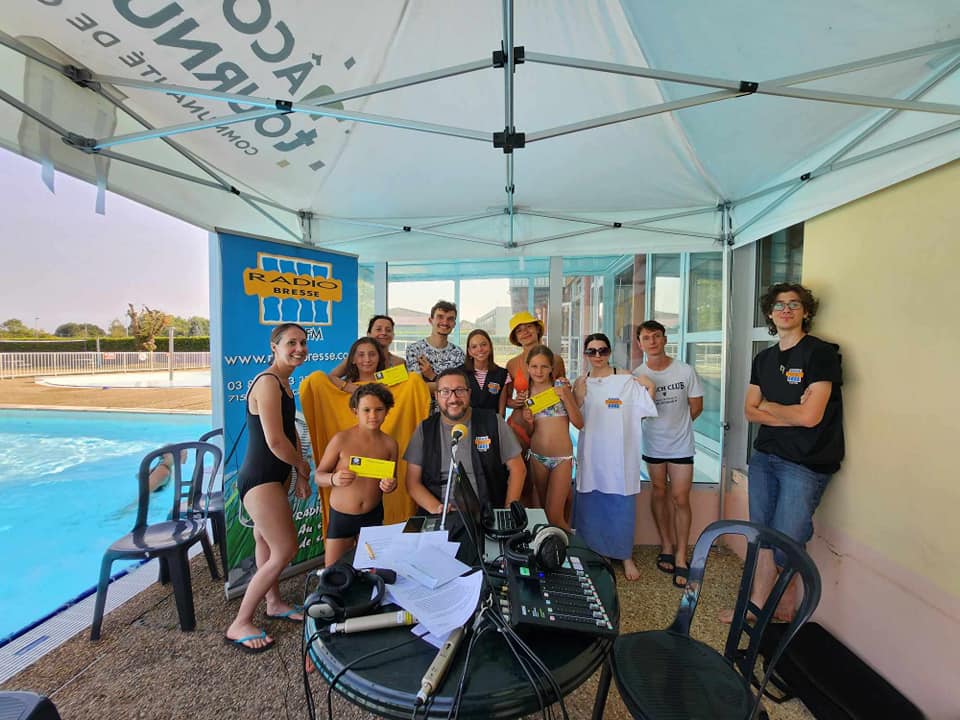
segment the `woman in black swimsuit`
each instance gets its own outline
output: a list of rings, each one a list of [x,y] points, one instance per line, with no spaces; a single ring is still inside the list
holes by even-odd
[[[235,620],[226,630],[225,641],[244,652],[257,653],[271,648],[275,640],[253,624],[253,616],[259,604],[265,597],[267,618],[301,621],[303,616],[283,600],[279,591],[279,575],[296,554],[298,548],[296,532],[287,495],[291,468],[297,469],[296,496],[304,499],[310,495],[310,467],[301,454],[294,422],[296,409],[289,383],[292,372],[306,360],[306,332],[298,324],[288,323],[275,327],[270,339],[273,358],[270,367],[254,379],[247,393],[247,414],[248,446],[238,476],[237,485],[241,500],[254,525],[256,572],[249,582]]]

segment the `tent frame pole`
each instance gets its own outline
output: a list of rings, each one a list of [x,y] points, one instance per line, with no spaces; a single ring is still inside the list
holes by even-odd
[[[867,95],[795,88],[774,81],[762,82],[735,80],[646,68],[642,67],[532,52],[526,52],[526,61],[644,78],[656,80],[738,91],[745,94],[754,93],[824,102],[935,113],[960,115],[960,105],[903,100]]]
[[[811,172],[792,182],[788,190],[740,226],[735,233],[738,234],[771,212],[801,188],[809,180],[840,168],[837,161],[876,132],[897,114],[900,110],[886,110],[857,135]],[[956,56],[948,63],[909,94],[908,99],[913,100],[925,94],[937,84],[957,70],[960,65],[960,56]],[[890,148],[886,150],[879,148],[871,153],[865,153],[858,163],[900,148]],[[934,137],[927,132],[923,139]],[[937,128],[937,135],[944,133],[941,129]],[[958,123],[950,123],[947,127],[954,127]],[[921,141],[916,140],[907,144]],[[904,143],[901,147],[908,146]]]
[[[505,138],[515,133],[514,113],[514,86],[513,77],[515,69],[515,62],[513,41],[514,25],[514,9],[513,0],[502,0],[502,16],[503,30],[502,51],[504,55],[504,94]],[[515,195],[514,172],[514,156],[512,151],[505,153],[506,177],[505,191],[506,195],[506,210],[508,226],[506,248],[513,248],[517,246],[514,236],[515,222],[515,212],[514,199]]]

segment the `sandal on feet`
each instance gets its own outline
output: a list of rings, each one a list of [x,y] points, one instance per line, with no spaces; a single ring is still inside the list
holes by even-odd
[[[675,570],[675,555],[667,553],[659,553],[655,562],[658,570],[667,574],[673,574]]]
[[[672,580],[674,586],[682,589],[686,587],[687,582],[689,575],[689,567],[676,566],[674,570],[673,581]],[[682,583],[677,581],[682,579]]]
[[[303,617],[298,619],[291,616],[295,615],[302,615],[303,609],[299,607],[295,606],[283,613],[277,614],[266,614],[266,618],[272,620],[280,620],[298,624],[303,623]]]
[[[267,636],[266,631],[261,631],[260,633],[243,637],[242,638],[234,639],[224,636],[224,643],[232,646],[245,653],[252,654],[258,654],[271,649],[276,641],[273,640],[261,646],[249,646],[244,643],[257,640],[265,640]]]

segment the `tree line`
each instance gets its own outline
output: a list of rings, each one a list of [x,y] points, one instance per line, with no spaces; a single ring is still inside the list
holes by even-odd
[[[209,319],[199,316],[183,317],[172,315],[144,306],[138,309],[129,303],[127,311],[127,323],[125,324],[118,318],[114,319],[107,330],[93,323],[71,322],[61,324],[51,333],[36,327],[31,328],[19,319],[12,318],[0,323],[0,338],[25,340],[36,339],[52,340],[53,339],[118,338],[133,337],[136,341],[137,349],[148,350],[156,350],[157,340],[166,336],[169,327],[173,327],[174,337],[208,337],[210,330]]]

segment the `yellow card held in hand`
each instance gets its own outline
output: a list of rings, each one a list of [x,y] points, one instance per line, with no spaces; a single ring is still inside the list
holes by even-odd
[[[534,414],[554,405],[561,401],[555,389],[551,387],[530,397],[526,402],[527,405]]]
[[[350,459],[349,469],[355,473],[360,477],[366,477],[378,479],[389,479],[395,476],[395,463],[396,462],[359,456],[351,456]]]
[[[379,381],[388,386],[393,386],[401,383],[407,380],[409,376],[406,367],[400,364],[375,373],[375,378]]]

